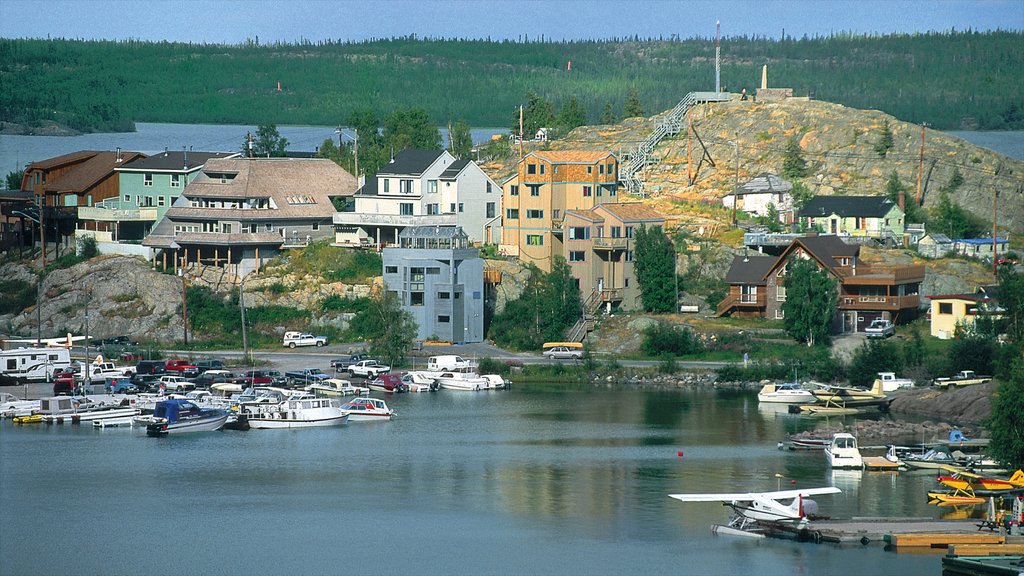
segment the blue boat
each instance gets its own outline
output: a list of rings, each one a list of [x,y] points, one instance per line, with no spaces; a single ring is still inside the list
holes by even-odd
[[[146,420],[147,424],[146,428],[148,436],[160,436],[173,433],[212,431],[218,430],[223,427],[229,416],[226,410],[203,408],[188,400],[180,399],[174,399],[157,402],[153,415]]]

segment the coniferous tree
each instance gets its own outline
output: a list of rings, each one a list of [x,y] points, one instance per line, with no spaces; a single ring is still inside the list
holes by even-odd
[[[571,96],[567,103],[563,105],[559,113],[557,122],[559,126],[567,132],[577,127],[587,124],[586,112],[579,103],[575,96]]]
[[[253,156],[258,157],[283,157],[289,143],[287,139],[280,136],[275,124],[265,124],[258,127],[253,143]]]
[[[782,172],[783,176],[789,179],[802,178],[807,176],[808,172],[807,164],[803,156],[803,152],[798,139],[797,135],[792,135],[787,140],[785,147]]]
[[[320,158],[325,158],[334,161],[340,165],[340,152],[333,139],[327,137],[318,148],[317,155]]]
[[[371,354],[383,358],[389,366],[398,366],[404,363],[406,356],[417,336],[418,326],[412,315],[403,309],[397,293],[388,289],[386,285],[372,296],[367,320],[372,333],[367,335],[371,341]]]
[[[605,105],[600,119],[600,123],[605,125],[617,123],[617,118],[615,114],[612,102],[608,101]]]
[[[882,131],[879,138],[874,147],[875,152],[879,154],[879,156],[884,158],[894,145],[893,136],[890,126],[889,121],[885,120],[883,124]]]
[[[16,170],[8,173],[6,177],[6,185],[7,189],[12,190],[17,190],[21,188],[23,178],[24,174],[24,170]]]
[[[625,118],[638,117],[644,116],[644,109],[635,87],[631,87],[629,91],[625,102],[623,115]]]
[[[829,340],[829,326],[836,312],[838,293],[836,281],[809,259],[791,258],[788,263],[785,281],[786,299],[782,306],[785,330],[796,340],[811,346],[817,343],[827,344]]]
[[[1024,361],[1018,358],[1011,369],[1010,378],[1001,384],[992,400],[992,413],[987,426],[992,436],[990,448],[991,454],[1008,469],[1018,469],[1024,467]]]
[[[635,230],[635,248],[634,267],[637,283],[640,287],[642,303],[646,312],[665,313],[674,311],[677,300],[675,270],[676,251],[673,244],[660,227],[649,229],[642,225]]]

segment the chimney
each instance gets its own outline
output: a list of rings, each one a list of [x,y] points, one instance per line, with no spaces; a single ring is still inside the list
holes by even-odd
[[[122,160],[120,147],[116,147],[116,163],[120,163]]]
[[[188,165],[187,152],[186,148],[183,145],[183,165],[184,169],[188,169]]]

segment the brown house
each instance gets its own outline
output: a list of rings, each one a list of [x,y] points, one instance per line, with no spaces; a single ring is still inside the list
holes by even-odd
[[[114,169],[133,160],[146,157],[143,153],[118,150],[114,152],[104,151],[83,151],[71,153],[27,165],[20,189],[33,192],[37,197],[42,196],[46,206],[65,207],[92,206],[96,203],[106,199],[119,197],[119,177]]]
[[[916,317],[920,300],[919,291],[925,275],[925,267],[921,265],[905,265],[889,266],[866,263],[859,259],[860,246],[846,244],[838,236],[805,236],[794,240],[777,258],[765,257],[736,257],[725,279],[730,288],[727,297],[718,305],[717,314],[721,316],[734,314],[779,319],[783,318],[782,304],[786,301],[785,276],[789,257],[809,258],[837,280],[839,291],[837,312],[833,321],[833,329],[838,332],[861,332],[875,319],[881,318],[899,322],[907,321]]]

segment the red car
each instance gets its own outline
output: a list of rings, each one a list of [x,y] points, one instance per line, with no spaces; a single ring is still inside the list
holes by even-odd
[[[167,373],[178,373],[182,376],[189,377],[198,375],[198,367],[186,360],[168,360],[165,366]]]
[[[261,386],[272,385],[275,383],[275,379],[264,370],[247,370],[238,381],[247,386]]]

